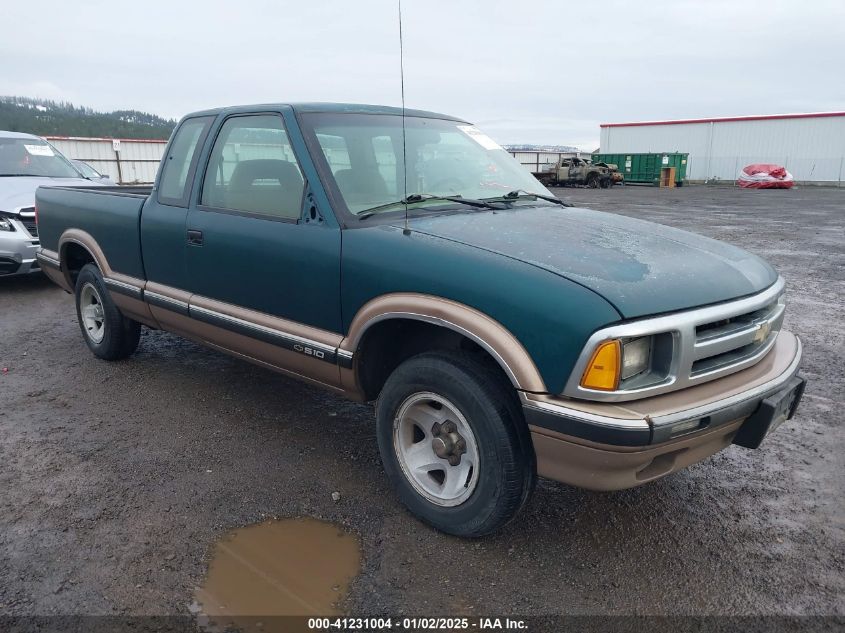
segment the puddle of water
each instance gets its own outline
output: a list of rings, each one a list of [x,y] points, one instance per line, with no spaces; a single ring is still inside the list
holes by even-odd
[[[199,623],[217,630],[233,625],[245,631],[290,630],[290,621],[286,624],[274,616],[316,616],[339,615],[336,605],[345,595],[349,584],[359,571],[361,562],[359,539],[335,525],[309,518],[273,521],[234,530],[216,544],[205,583],[196,593],[192,610],[199,613]]]

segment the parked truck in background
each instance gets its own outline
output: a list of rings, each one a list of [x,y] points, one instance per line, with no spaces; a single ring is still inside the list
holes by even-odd
[[[166,330],[357,400],[375,403],[375,434],[353,425],[347,431],[373,437],[398,496],[416,515],[443,531],[467,537],[486,534],[513,518],[529,497],[538,475],[598,491],[637,486],[675,472],[733,444],[753,448],[796,411],[803,389],[800,340],[783,328],[785,281],[764,260],[725,243],[636,219],[571,207],[553,196],[496,143],[466,121],[445,115],[386,107],[339,104],[284,104],[215,109],[187,115],[172,134],[153,189],[124,192],[109,188],[40,187],[36,195],[42,246],[37,257],[48,276],[73,295],[82,337],[95,356],[108,360],[126,359],[138,348],[141,326]]]
[[[592,188],[607,188],[613,185],[611,170],[605,165],[597,165],[588,160],[577,157],[560,157],[557,162],[545,170],[533,174],[541,183],[547,186],[571,186],[580,185]]]
[[[611,163],[610,164],[603,162],[595,162],[594,164],[599,167],[605,167],[609,170],[610,174],[610,186],[617,184],[624,184],[624,178],[623,174],[619,170],[618,165]]]

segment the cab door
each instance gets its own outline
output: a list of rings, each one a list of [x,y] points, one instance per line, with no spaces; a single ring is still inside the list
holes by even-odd
[[[571,179],[572,163],[571,159],[565,159],[561,161],[559,172],[559,180],[563,182],[567,182]]]
[[[185,291],[189,285],[187,278],[185,228],[194,179],[201,151],[214,118],[213,116],[200,116],[183,120],[171,139],[162,162],[154,189],[143,208],[140,223],[141,246],[146,280],[173,290],[169,294]]]
[[[340,341],[340,228],[317,210],[310,188],[320,183],[308,182],[303,170],[304,146],[295,151],[281,110],[258,113],[234,113],[219,122],[203,168],[197,175],[197,190],[189,210],[183,239],[186,246],[188,288],[192,294],[191,317],[237,333],[293,349],[297,338],[324,345],[311,346],[327,359],[334,340]],[[229,339],[220,343],[231,347]]]

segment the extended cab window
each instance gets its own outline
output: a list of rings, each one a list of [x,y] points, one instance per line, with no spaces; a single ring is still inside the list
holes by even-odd
[[[187,206],[189,194],[189,176],[195,169],[198,150],[205,138],[211,117],[202,117],[187,120],[182,123],[168,149],[168,154],[163,164],[161,177],[158,190],[158,195],[160,203],[181,206]]]
[[[209,207],[249,212],[290,219],[299,219],[304,183],[302,175],[289,141],[280,116],[276,115],[234,116],[225,121],[215,142],[203,182],[201,204]]]

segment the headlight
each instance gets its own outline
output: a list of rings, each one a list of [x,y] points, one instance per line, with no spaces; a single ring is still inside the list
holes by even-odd
[[[622,364],[620,377],[623,381],[640,374],[648,370],[650,365],[652,342],[652,337],[642,337],[630,340],[622,344]]]
[[[0,231],[9,231],[7,232],[15,231],[14,227],[9,219],[0,216]]]
[[[580,385],[585,388],[607,391],[614,391],[620,388],[620,384],[647,372],[651,370],[652,351],[654,340],[654,336],[646,336],[630,339],[614,339],[602,342],[595,350],[584,372]]]

